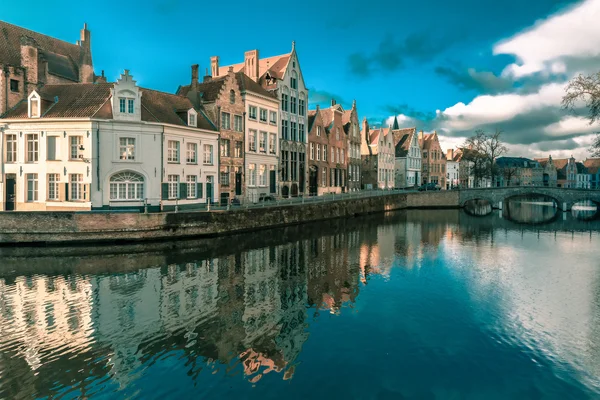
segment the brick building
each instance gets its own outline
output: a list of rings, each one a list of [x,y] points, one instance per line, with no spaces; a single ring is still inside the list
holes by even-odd
[[[0,22],[0,115],[27,98],[30,93],[45,84],[93,83],[95,79],[92,62],[91,41],[91,34],[85,23],[80,33],[80,39],[75,45],[1,21]]]
[[[446,189],[446,155],[441,148],[437,132],[429,134],[424,134],[422,130],[419,134],[419,144],[421,147],[423,153],[422,158],[422,183],[435,183],[439,185],[443,191]]]
[[[347,182],[347,186],[349,191],[361,190],[361,185],[360,181],[361,177],[361,139],[358,113],[356,106],[356,101],[353,101],[352,108],[344,111],[343,118],[344,129],[348,139],[347,150],[348,165]]]
[[[197,107],[205,109],[209,117],[220,130],[219,150],[218,154],[220,170],[219,174],[220,194],[220,200],[224,202],[234,198],[243,198],[245,194],[245,174],[244,165],[245,147],[244,120],[245,106],[238,79],[232,67],[228,68],[227,72],[219,76],[205,76],[202,83],[198,80],[198,65],[193,65],[192,70],[192,77],[191,84],[186,86],[180,86],[177,91],[178,95],[186,97]]]
[[[392,128],[377,128],[371,129],[365,117],[361,133],[361,158],[362,162],[361,177],[361,184],[363,189],[393,189],[395,182],[395,176],[394,172],[395,168],[395,155],[394,138]]]

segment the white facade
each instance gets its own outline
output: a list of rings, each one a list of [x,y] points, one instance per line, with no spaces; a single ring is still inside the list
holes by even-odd
[[[395,154],[394,139],[391,130],[387,130],[381,129],[378,141],[378,155],[377,159],[378,181],[378,189],[390,189],[394,188],[394,184],[395,176],[394,172],[395,168]]]
[[[451,189],[460,186],[459,171],[459,162],[455,161],[447,160],[446,165],[447,176],[446,185],[446,189]]]
[[[592,175],[587,173],[577,173],[576,176],[576,188],[583,189],[590,189],[591,187],[591,181]]]
[[[249,91],[242,92],[246,109],[245,152],[246,191],[248,199],[253,202],[257,202],[261,196],[270,195],[277,196],[279,192],[278,187],[279,151],[279,133],[278,128],[279,114],[279,103],[276,99],[263,96]]]
[[[410,139],[411,140],[408,151],[405,156],[400,157],[398,156],[395,157],[395,188],[406,188],[419,186],[421,179],[421,174],[422,154],[417,135],[413,133]]]

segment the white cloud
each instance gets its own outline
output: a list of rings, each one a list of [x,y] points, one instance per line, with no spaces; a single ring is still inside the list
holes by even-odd
[[[438,113],[438,117],[442,116],[446,118],[443,124],[446,129],[455,130],[471,130],[481,125],[493,123],[499,123],[510,120],[519,115],[538,109],[560,105],[561,100],[564,93],[564,86],[560,84],[548,84],[541,87],[537,93],[525,95],[514,94],[484,95],[474,98],[470,103],[466,104],[461,102]]]
[[[600,130],[597,126],[591,125],[589,124],[589,120],[581,117],[568,116],[557,122],[552,124],[545,127],[544,130],[547,133],[551,135],[579,134],[584,133],[591,133]]]
[[[586,0],[580,4],[561,13],[553,15],[539,22],[531,28],[497,44],[493,50],[495,54],[511,54],[517,57],[520,64],[511,64],[504,69],[503,75],[513,76],[517,78],[539,72],[550,71],[556,73],[564,72],[566,66],[556,63],[563,57],[587,58],[600,55],[600,6],[600,0]]]
[[[396,116],[399,124],[402,125],[412,124],[412,126],[413,126],[417,124],[416,120],[410,117],[403,114],[399,114]],[[394,116],[390,116],[392,117],[387,118],[385,122],[386,126],[389,126],[393,124]]]

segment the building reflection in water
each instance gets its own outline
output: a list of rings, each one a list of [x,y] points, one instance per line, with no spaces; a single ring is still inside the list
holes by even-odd
[[[534,197],[518,196],[505,200],[503,208],[503,217],[515,222],[520,223],[533,224],[546,222],[551,220],[556,217],[558,212],[560,211],[557,207],[556,203],[553,199],[541,196]]]
[[[468,242],[473,247],[485,242],[486,247],[501,251],[494,236],[503,230],[530,229],[496,217],[472,217],[457,211],[415,211],[330,223],[312,229],[295,227],[271,231],[281,241],[268,246],[232,245],[229,237],[221,254],[167,251],[149,255],[147,266],[139,256],[137,268],[107,274],[97,273],[81,274],[77,272],[95,262],[116,265],[131,259],[130,255],[75,257],[68,262],[70,273],[54,276],[35,275],[0,278],[0,397],[35,397],[69,393],[83,397],[93,392],[90,381],[100,380],[104,385],[131,395],[146,369],[170,354],[176,354],[189,379],[197,380],[203,373],[233,375],[242,372],[248,382],[256,383],[267,374],[280,375],[282,379],[292,379],[298,367],[296,363],[309,336],[310,324],[319,323],[318,314],[323,311],[338,316],[357,301],[360,292],[375,275],[389,280],[394,268],[419,268],[424,258],[448,257],[454,245]],[[511,219],[547,220],[549,213],[545,209],[510,204]],[[555,220],[549,230],[565,230],[584,222]],[[14,257],[0,261],[15,269],[27,259]],[[598,230],[598,222],[590,222],[581,229]],[[34,262],[42,271],[47,260],[41,257]]]

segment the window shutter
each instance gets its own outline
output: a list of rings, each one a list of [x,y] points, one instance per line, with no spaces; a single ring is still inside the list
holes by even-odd
[[[56,184],[58,185],[59,193],[59,201],[66,201],[66,190],[65,185],[63,185],[57,182]]]
[[[179,186],[179,199],[186,199],[187,197],[187,183],[180,183]]]
[[[162,200],[166,200],[168,199],[169,189],[169,184],[167,183],[162,183]]]
[[[200,199],[203,197],[203,184],[202,182],[198,182],[197,185],[197,198]]]
[[[65,201],[69,201],[69,183],[65,183],[64,190],[65,190],[64,195],[64,197]]]
[[[87,201],[91,201],[91,184],[85,184],[84,187],[84,199]]]

